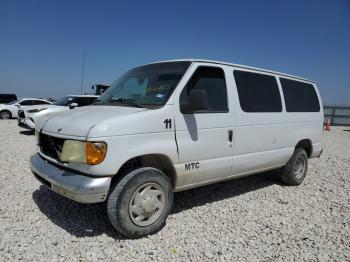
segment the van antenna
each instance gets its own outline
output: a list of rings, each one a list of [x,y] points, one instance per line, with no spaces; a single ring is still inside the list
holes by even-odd
[[[80,86],[81,92],[81,96],[83,93],[83,84],[84,76],[85,60],[85,51],[84,49],[83,55],[82,68],[81,83],[81,88]]]

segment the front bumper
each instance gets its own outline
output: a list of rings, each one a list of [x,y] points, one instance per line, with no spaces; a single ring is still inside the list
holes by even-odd
[[[20,124],[24,124],[25,123],[25,119],[23,118],[18,118],[18,123]]]
[[[18,126],[26,129],[33,130],[33,128],[29,127],[26,123],[24,119],[18,119]]]
[[[53,191],[61,195],[81,203],[96,203],[105,201],[107,197],[112,179],[111,177],[92,177],[79,174],[59,168],[45,160],[37,153],[30,158],[31,169],[36,178],[42,183]]]
[[[30,129],[34,130],[35,128],[35,123],[29,119],[25,119],[24,124],[25,122],[25,126],[26,124]]]

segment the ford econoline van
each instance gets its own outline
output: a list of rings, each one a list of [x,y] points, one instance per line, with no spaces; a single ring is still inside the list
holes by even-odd
[[[107,209],[110,222],[121,233],[130,238],[140,237],[157,232],[163,227],[172,207],[173,193],[179,191],[275,169],[280,169],[282,182],[294,186],[302,184],[308,169],[308,159],[319,156],[322,152],[323,114],[321,99],[315,83],[302,78],[271,71],[221,62],[191,59],[160,62],[141,66],[130,70],[113,83],[94,105],[80,108],[45,118],[41,118],[36,124],[36,134],[39,152],[31,157],[31,169],[36,178],[53,191],[66,197],[82,203],[94,203],[107,201]]]

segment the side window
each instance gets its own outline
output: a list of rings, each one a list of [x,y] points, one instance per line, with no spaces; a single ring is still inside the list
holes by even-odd
[[[48,102],[41,100],[33,100],[33,105],[41,105],[50,104]]]
[[[92,102],[92,98],[90,97],[79,97],[73,102],[77,103],[79,107],[84,106],[90,105]]]
[[[96,97],[86,97],[86,105],[90,105],[95,102],[95,100],[98,98]]]
[[[20,105],[29,106],[29,105],[33,105],[33,100],[26,100],[21,102],[20,101]]]
[[[180,96],[180,104],[186,103],[188,96],[192,90],[203,90],[207,94],[208,100],[208,109],[201,111],[196,111],[199,113],[205,113],[218,112],[216,113],[224,112],[228,112],[227,90],[225,76],[223,69],[217,67],[199,66],[194,73],[191,78],[182,92]]]
[[[91,97],[89,102],[89,106],[90,105],[96,101],[98,97]]]
[[[243,111],[248,112],[254,113],[261,112],[282,112],[282,105],[281,98],[276,79],[274,76],[271,76],[262,74],[243,71],[238,71],[234,70],[234,76],[237,88],[240,104]]]
[[[69,104],[70,105],[74,103],[75,103],[79,106],[78,107],[82,106],[82,101],[80,97],[74,97],[73,100],[70,101]]]
[[[281,83],[286,105],[286,112],[320,112],[320,106],[318,98],[315,90],[312,84],[283,78],[279,78]]]
[[[86,104],[86,100],[85,100],[81,97],[78,98],[77,97],[73,103],[77,103],[78,105],[78,107],[85,106]]]

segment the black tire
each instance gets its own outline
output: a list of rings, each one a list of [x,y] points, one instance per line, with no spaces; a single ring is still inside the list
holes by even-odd
[[[164,227],[166,223],[166,220],[171,210],[173,201],[173,188],[170,179],[161,171],[157,169],[149,167],[144,167],[132,171],[120,180],[115,186],[109,196],[107,202],[107,211],[110,222],[117,231],[129,238],[137,238],[156,233]],[[150,184],[155,184],[160,187],[163,191],[162,199],[163,205],[158,214],[159,216],[152,224],[145,226],[138,225],[132,220],[131,206],[134,196],[143,185],[148,185]],[[143,206],[140,210],[144,210]]]
[[[12,117],[12,115],[10,111],[6,110],[2,110],[0,113],[0,119],[11,119]]]
[[[307,173],[308,167],[308,157],[306,151],[302,148],[296,148],[291,158],[286,165],[282,168],[281,173],[281,178],[284,183],[288,185],[295,186],[296,186],[300,185],[303,181]],[[304,162],[304,167],[302,171],[303,172],[296,172],[297,167],[300,165],[300,161]]]

